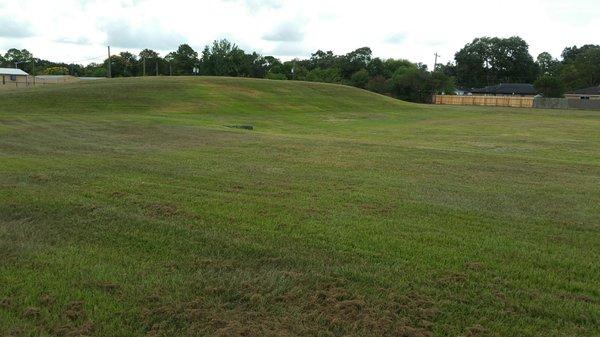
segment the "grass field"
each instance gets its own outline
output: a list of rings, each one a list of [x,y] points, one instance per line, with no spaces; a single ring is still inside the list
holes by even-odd
[[[548,336],[600,336],[600,112],[413,105],[348,87],[322,84],[219,78],[167,78],[163,79],[126,79],[0,92],[0,336]],[[253,132],[227,126],[253,124]]]

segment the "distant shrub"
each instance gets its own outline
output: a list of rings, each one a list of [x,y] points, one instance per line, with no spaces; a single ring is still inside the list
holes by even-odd
[[[365,68],[354,73],[351,78],[351,84],[356,87],[362,88],[364,89],[367,85],[369,81],[369,74],[367,70]]]
[[[381,94],[389,93],[390,91],[390,81],[383,76],[379,75],[370,79],[366,86],[367,90]]]
[[[336,83],[341,83],[342,77],[339,68],[332,68],[324,69],[318,68],[311,70],[307,75],[305,80],[315,82]]]
[[[41,72],[45,75],[69,75],[69,69],[65,67],[50,67]]]
[[[266,78],[272,80],[286,80],[287,78],[284,74],[278,73],[273,73],[269,72],[268,74],[267,72]]]

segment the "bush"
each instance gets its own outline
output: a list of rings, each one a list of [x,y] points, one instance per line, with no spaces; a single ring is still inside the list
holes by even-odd
[[[285,80],[288,78],[283,74],[277,73],[273,73],[269,72],[268,74],[267,72],[266,78],[272,80]]]
[[[341,83],[342,79],[339,69],[335,68],[331,68],[325,69],[318,68],[311,70],[307,75],[305,80],[315,82],[336,83]]]
[[[365,88],[370,91],[375,92],[381,94],[385,94],[390,92],[390,81],[388,80],[383,76],[379,75],[374,77],[370,79]]]
[[[69,69],[68,69],[65,67],[50,67],[41,72],[45,75],[69,75]]]
[[[367,85],[369,81],[369,74],[367,70],[363,69],[354,73],[351,77],[351,85],[357,87],[361,88],[365,88]]]

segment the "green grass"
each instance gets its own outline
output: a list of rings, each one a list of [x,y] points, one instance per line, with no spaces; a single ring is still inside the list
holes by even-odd
[[[226,78],[167,78],[163,79],[128,79],[0,92],[0,336],[600,336],[600,112],[413,105],[345,86]],[[253,132],[229,127],[234,125],[253,125]]]

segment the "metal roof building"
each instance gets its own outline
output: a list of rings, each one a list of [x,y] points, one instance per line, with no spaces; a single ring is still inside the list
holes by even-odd
[[[0,68],[0,85],[4,85],[13,84],[18,87],[19,85],[23,85],[28,86],[29,84],[29,74],[22,70],[17,68]]]
[[[29,74],[22,70],[17,68],[0,68],[0,75],[11,76],[28,76]]]

